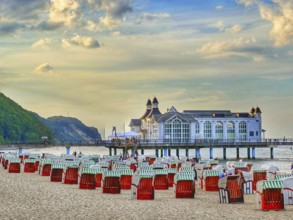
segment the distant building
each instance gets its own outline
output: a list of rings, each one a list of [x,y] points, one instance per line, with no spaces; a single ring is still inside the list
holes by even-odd
[[[159,104],[158,100],[155,96],[153,100],[154,101],[148,100],[146,106],[146,111],[140,119],[131,119],[130,126],[132,131],[140,133],[140,139],[149,139],[177,141],[214,140],[228,142],[240,141],[255,142],[261,140],[262,124],[261,111],[259,107],[250,109],[250,112],[232,112],[229,110],[184,110],[183,112],[179,112],[172,106],[166,113],[162,114],[159,109]]]

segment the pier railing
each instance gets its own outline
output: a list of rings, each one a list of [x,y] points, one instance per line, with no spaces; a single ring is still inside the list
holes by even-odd
[[[246,140],[236,139],[120,139],[116,139],[108,140],[73,140],[75,141],[69,140],[58,141],[54,140],[45,140],[31,141],[21,142],[19,141],[7,143],[0,143],[0,146],[16,146],[14,147],[23,146],[35,147],[66,146],[94,146],[117,147],[146,147],[163,146],[167,147],[172,146],[201,147],[210,147],[241,146],[268,146],[289,145],[293,145],[293,138],[268,138],[259,140],[251,139]]]

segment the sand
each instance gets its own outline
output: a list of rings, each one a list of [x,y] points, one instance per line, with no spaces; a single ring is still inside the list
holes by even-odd
[[[20,220],[25,219],[128,219],[188,219],[273,219],[293,219],[293,206],[285,206],[285,211],[261,211],[256,209],[256,195],[245,195],[245,204],[220,204],[219,199],[218,192],[208,192],[198,189],[194,199],[175,199],[172,188],[168,190],[155,191],[155,200],[151,201],[130,200],[130,190],[122,190],[122,194],[102,194],[101,189],[91,190],[80,190],[77,185],[65,185],[61,183],[56,183],[50,182],[50,177],[43,177],[36,173],[21,173],[19,174],[9,173],[0,166],[0,219],[16,219]]]

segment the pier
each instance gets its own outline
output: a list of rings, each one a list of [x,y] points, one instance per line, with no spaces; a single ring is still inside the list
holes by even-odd
[[[263,149],[268,149],[270,153],[270,158],[274,158],[274,149],[281,145],[293,146],[293,139],[273,138],[275,139],[264,139],[260,142],[256,142],[233,140],[228,140],[202,139],[181,141],[171,140],[131,140],[123,140],[119,139],[105,140],[73,141],[32,141],[25,143],[18,143],[20,142],[5,144],[0,144],[0,149],[10,150],[16,150],[18,149],[21,154],[22,149],[41,148],[46,148],[60,146],[65,146],[67,154],[70,154],[70,147],[87,147],[91,146],[102,147],[107,147],[109,150],[109,155],[117,155],[117,150],[119,149],[125,152],[129,150],[133,153],[138,149],[142,155],[145,150],[154,150],[154,154],[158,157],[167,156],[171,156],[171,150],[175,150],[177,156],[179,156],[179,150],[185,150],[185,156],[190,157],[199,158],[201,149],[209,149],[209,158],[213,160],[213,149],[223,149],[223,159],[227,160],[227,149],[235,149],[235,158],[239,159],[239,153],[240,149],[247,149],[247,159],[256,159],[256,149],[262,148]],[[195,155],[190,155],[188,150],[195,150]]]

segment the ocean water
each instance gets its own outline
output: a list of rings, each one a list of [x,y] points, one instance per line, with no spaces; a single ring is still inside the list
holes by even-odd
[[[274,159],[270,159],[270,149],[256,149],[255,154],[257,155],[255,160],[249,159],[251,160],[246,159],[247,157],[247,149],[240,149],[239,153],[241,158],[245,162],[249,162],[253,163],[253,168],[256,169],[270,165],[274,165],[278,166],[282,170],[289,170],[293,161],[293,151],[291,147],[285,146],[281,146],[274,149]],[[81,152],[86,155],[94,154],[103,155],[109,155],[109,149],[105,147],[86,147],[71,147],[70,151],[71,155],[75,150],[77,153]],[[66,154],[66,149],[63,145],[59,147],[41,148],[23,149],[23,153],[35,153],[37,154],[48,153],[57,155]],[[223,164],[227,161],[236,161],[236,149],[234,148],[232,149],[227,149],[226,153],[227,157],[226,161],[223,160],[223,149],[213,149],[213,155],[215,159],[217,156],[221,164]],[[201,149],[200,152],[202,158],[207,159],[209,158],[209,148],[205,149]],[[144,153],[146,155],[154,155],[156,150],[145,150]],[[189,158],[195,157],[195,150],[189,150]],[[179,150],[179,156],[185,156],[185,150]],[[17,150],[0,150],[0,151],[5,152],[17,152]],[[176,150],[171,150],[171,155],[176,155]],[[117,149],[117,154],[123,151],[121,150]]]

